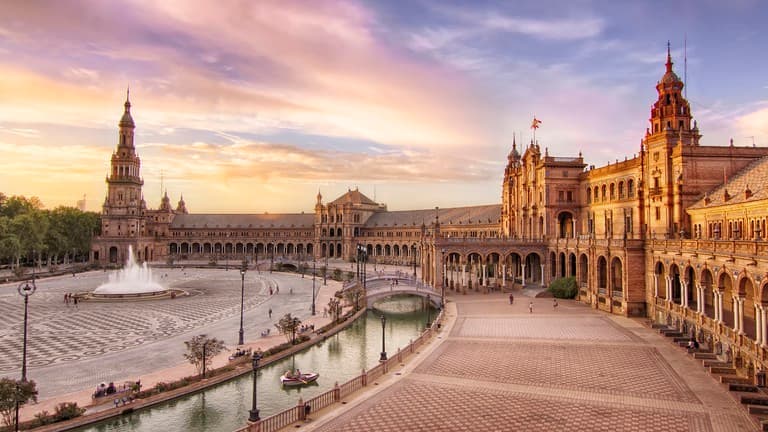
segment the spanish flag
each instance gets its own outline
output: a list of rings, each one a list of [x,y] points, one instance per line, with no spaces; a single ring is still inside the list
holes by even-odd
[[[543,123],[541,122],[543,121],[539,120],[534,116],[533,121],[531,127],[534,130],[539,128],[539,124]]]

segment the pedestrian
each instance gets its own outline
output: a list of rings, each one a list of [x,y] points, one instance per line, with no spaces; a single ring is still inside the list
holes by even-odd
[[[75,296],[71,297],[73,298],[73,303],[76,309],[77,307],[78,309],[78,298]]]
[[[64,295],[64,301],[65,305],[68,305],[69,303],[69,295],[70,294],[66,293]]]
[[[533,311],[533,303],[531,300],[529,303],[529,313],[532,313]]]
[[[509,301],[510,305],[512,305],[514,301],[514,297],[512,293],[510,293],[509,297]]]
[[[557,299],[553,299],[553,309],[556,310],[557,310],[558,304]]]
[[[270,296],[273,295],[273,290],[271,286],[269,289],[269,294]]]
[[[323,317],[327,317],[327,312],[328,312],[327,308],[324,308],[323,311]]]
[[[271,318],[272,314],[272,310],[270,307],[268,311],[269,318]]]

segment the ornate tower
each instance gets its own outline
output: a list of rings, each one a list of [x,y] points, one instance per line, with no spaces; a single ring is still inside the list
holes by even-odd
[[[689,146],[698,146],[701,136],[694,120],[691,128],[692,117],[689,104],[683,95],[684,82],[674,73],[669,44],[664,74],[656,86],[658,97],[651,109],[650,124],[643,141],[643,176],[645,216],[648,234],[673,238],[683,226],[683,214],[680,198],[683,178],[682,147]]]
[[[110,172],[106,179],[107,187],[107,195],[103,204],[102,217],[102,240],[112,239],[109,249],[103,252],[109,256],[104,256],[100,259],[114,263],[123,262],[127,256],[128,246],[132,245],[141,260],[139,240],[144,234],[145,228],[143,215],[146,209],[146,204],[142,195],[143,180],[140,175],[140,159],[136,153],[134,143],[134,133],[135,125],[130,112],[131,105],[128,92],[124,107],[124,112],[119,123],[119,140],[116,150],[112,153]]]
[[[501,229],[501,234],[508,237],[516,236],[515,224],[516,220],[516,191],[515,187],[516,175],[519,171],[521,158],[516,146],[515,138],[513,136],[513,146],[508,156],[508,163],[505,169],[502,187]]]

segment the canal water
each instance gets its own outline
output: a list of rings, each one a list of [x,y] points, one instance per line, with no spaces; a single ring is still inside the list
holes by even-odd
[[[378,363],[382,345],[381,312],[386,316],[385,332],[387,353],[391,355],[417,337],[425,326],[428,312],[421,308],[423,302],[419,297],[400,296],[382,300],[375,304],[376,311],[369,311],[348,328],[314,346],[292,356],[260,369],[258,380],[258,404],[260,416],[264,418],[295,405],[300,397],[306,400],[332,388],[335,382],[342,383],[360,374],[364,368],[369,369]],[[250,373],[203,391],[138,412],[77,429],[78,432],[154,432],[232,431],[246,424],[252,401],[252,374]],[[316,384],[304,387],[285,389],[280,386],[279,378],[286,370],[298,368],[305,372],[319,372],[320,376]],[[430,313],[433,319],[436,312],[431,309]]]

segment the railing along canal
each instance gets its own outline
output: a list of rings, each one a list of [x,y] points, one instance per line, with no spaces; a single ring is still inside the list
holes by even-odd
[[[397,353],[369,370],[363,370],[361,374],[340,385],[337,383],[334,388],[305,401],[300,398],[296,406],[292,407],[248,425],[234,432],[275,432],[292,424],[306,419],[307,414],[323,409],[341,401],[341,399],[367,387],[368,383],[384,375],[394,366],[402,362],[403,358],[416,352],[416,349],[425,344],[435,333],[442,323],[444,308],[431,324],[417,339],[413,340],[402,349],[398,348]]]

